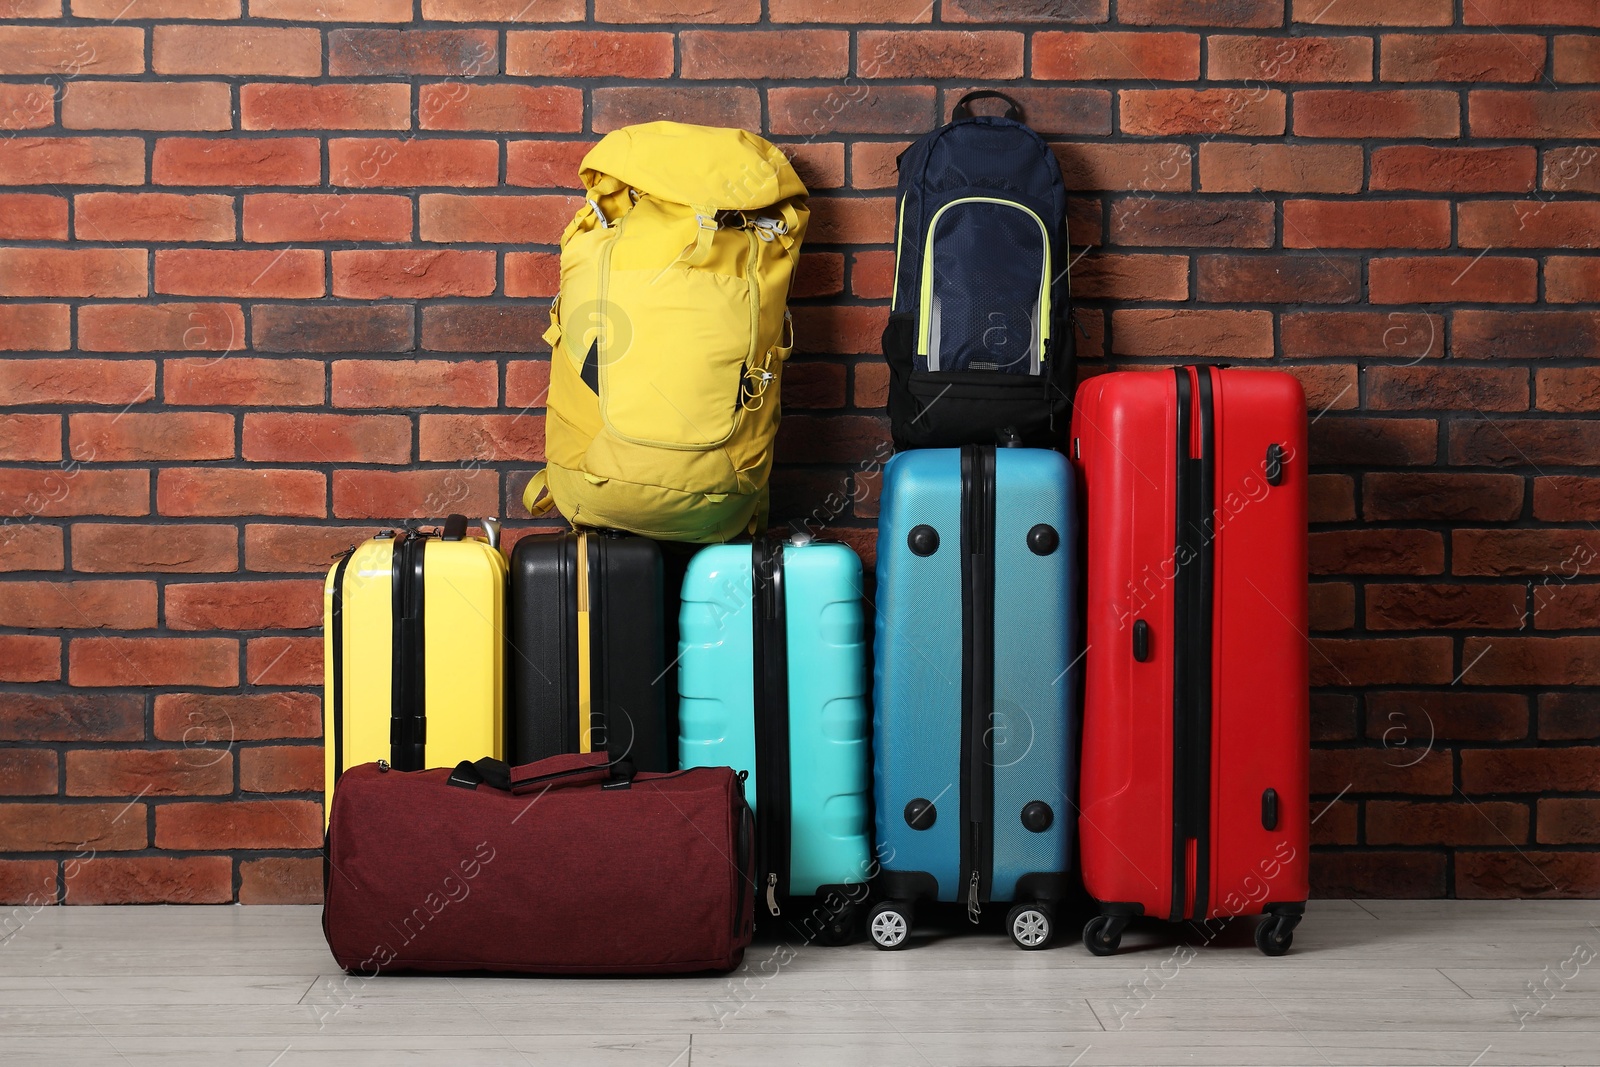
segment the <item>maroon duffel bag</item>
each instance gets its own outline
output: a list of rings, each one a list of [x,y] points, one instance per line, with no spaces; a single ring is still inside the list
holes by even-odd
[[[349,973],[369,976],[399,970],[482,970],[545,973],[651,973],[729,970],[738,965],[752,932],[753,823],[740,779],[729,768],[696,768],[668,774],[632,774],[629,764],[608,765],[606,753],[557,756],[514,769],[490,759],[446,769],[399,773],[380,763],[352,767],[336,783],[328,835],[323,928],[334,957]]]

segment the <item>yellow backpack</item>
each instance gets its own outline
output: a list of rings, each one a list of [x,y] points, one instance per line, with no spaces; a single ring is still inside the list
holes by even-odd
[[[784,155],[766,140],[745,131],[656,121],[610,132],[584,157],[580,176],[588,198],[562,236],[560,289],[546,337],[552,348],[546,427],[547,467],[529,483],[522,499],[535,516],[554,506],[574,524],[622,529],[664,540],[717,543],[766,525],[768,475],[779,414],[780,373],[793,345],[786,303],[808,216],[805,188]]]

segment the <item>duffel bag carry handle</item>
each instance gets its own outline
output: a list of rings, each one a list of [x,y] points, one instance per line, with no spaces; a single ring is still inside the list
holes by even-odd
[[[503,761],[488,758],[458,763],[448,780],[449,784],[470,789],[482,784],[517,795],[543,790],[599,782],[611,781],[619,784],[630,782],[635,773],[632,761],[620,760],[613,763],[605,752],[558,754],[529,764],[512,768]]]
[[[974,114],[969,104],[973,101],[981,99],[998,99],[1006,102],[1007,108],[1003,117],[1012,121],[1022,121],[1022,110],[1019,103],[1004,93],[994,90],[975,90],[964,95],[955,105],[952,111],[952,120],[972,118]]]

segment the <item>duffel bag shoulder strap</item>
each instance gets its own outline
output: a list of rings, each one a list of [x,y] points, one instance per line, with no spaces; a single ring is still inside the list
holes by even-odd
[[[604,781],[623,782],[631,781],[635,773],[631,761],[623,760],[612,762],[604,752],[562,754],[513,768],[503,761],[486,758],[475,761],[461,761],[451,773],[447,784],[470,789],[482,785],[519,795],[536,790],[558,788]]]

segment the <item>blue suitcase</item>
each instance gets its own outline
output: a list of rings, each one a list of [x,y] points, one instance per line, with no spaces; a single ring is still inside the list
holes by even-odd
[[[874,739],[879,885],[886,899],[871,911],[868,930],[880,948],[906,945],[917,900],[962,902],[974,923],[986,903],[1013,901],[1006,927],[1021,948],[1042,948],[1054,934],[1054,904],[1066,895],[1074,825],[1075,654],[1076,515],[1073,476],[1068,459],[1055,451],[971,446],[960,449],[915,450],[894,456],[885,468],[879,527]]]
[[[679,715],[681,767],[726,765],[747,773],[757,822],[757,914],[784,915],[805,939],[842,944],[858,929],[871,874],[867,657],[860,558],[845,544],[757,539],[754,543],[706,547],[691,559],[683,585],[680,618]],[[796,897],[817,897],[808,911],[784,906]]]

